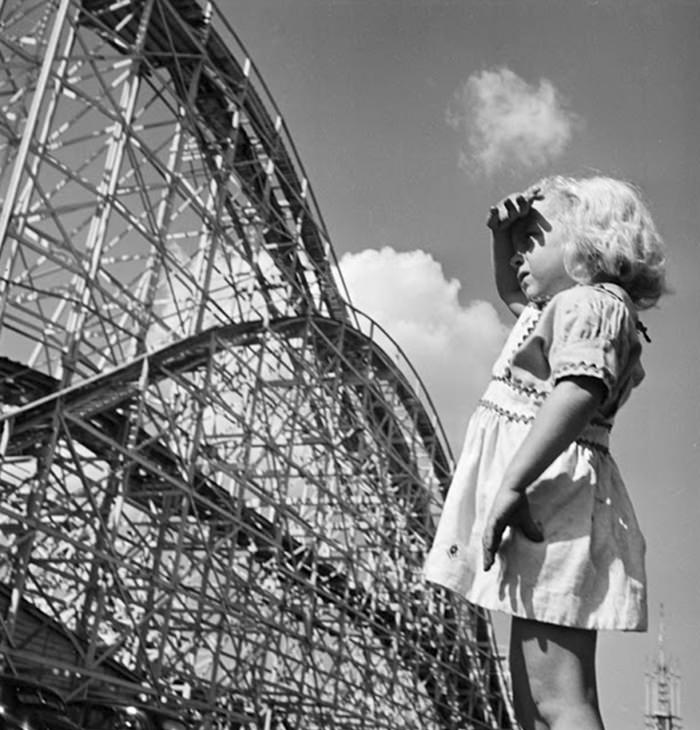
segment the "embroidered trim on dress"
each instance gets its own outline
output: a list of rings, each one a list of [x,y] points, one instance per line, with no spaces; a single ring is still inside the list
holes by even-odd
[[[544,400],[549,396],[550,392],[539,391],[532,386],[527,386],[519,381],[508,377],[494,376],[490,380],[502,383],[518,391],[527,395],[533,395]],[[608,432],[611,432],[613,424],[604,420],[597,418],[592,418],[590,425],[601,428]],[[492,410],[503,411],[502,415],[512,412],[505,409],[488,400],[483,400],[478,403]],[[522,420],[522,416],[518,416],[518,420]]]
[[[549,392],[539,390],[532,385],[528,385],[512,376],[508,368],[505,376],[492,376],[493,381],[501,382],[507,385],[517,392],[542,399],[546,398],[549,394]]]
[[[478,403],[479,406],[492,411],[512,422],[516,422],[527,424],[534,422],[535,416],[530,415],[520,414],[502,407],[491,401],[482,398]],[[577,438],[574,442],[580,445],[591,449],[605,455],[609,455],[609,450],[607,446],[584,438]]]
[[[536,327],[541,317],[542,311],[543,310],[531,303],[527,306],[530,306],[537,311],[537,315],[529,324],[518,343],[514,345],[506,361],[510,364],[515,353],[525,342],[530,336]]]
[[[572,373],[576,374],[587,373],[594,373],[600,376],[608,388],[612,389],[616,378],[605,368],[593,363],[582,361],[577,362],[567,363],[559,367],[552,373],[551,377],[555,382],[562,377]]]
[[[503,416],[510,421],[520,422],[526,424],[530,423],[534,421],[534,416],[531,415],[519,414],[513,411],[504,408],[489,400],[481,399],[478,404],[480,406],[486,409],[495,412],[498,416]]]

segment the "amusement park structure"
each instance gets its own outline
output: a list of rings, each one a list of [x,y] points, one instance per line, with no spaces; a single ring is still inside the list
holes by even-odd
[[[509,728],[515,726],[489,620],[483,612],[423,582],[421,568],[452,467],[450,452],[432,405],[417,376],[386,333],[350,305],[323,221],[283,120],[230,25],[213,3],[191,0],[5,0],[0,3],[0,402],[0,634],[3,693],[23,682],[55,691],[60,709],[82,728],[108,728],[107,708],[138,708],[160,728],[319,728]]]
[[[673,662],[667,657],[664,642],[664,608],[662,604],[660,611],[659,629],[657,651],[651,670],[646,674],[645,691],[646,696],[645,711],[645,730],[681,730],[682,726],[681,717],[681,677]]]

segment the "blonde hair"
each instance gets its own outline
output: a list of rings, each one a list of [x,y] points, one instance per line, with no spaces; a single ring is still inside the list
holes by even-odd
[[[558,202],[557,219],[565,228],[567,234],[564,246],[564,259],[566,270],[572,278],[580,283],[615,282],[625,289],[637,309],[648,309],[667,291],[665,275],[665,247],[639,190],[629,183],[606,177],[574,178],[554,176],[543,179],[533,187],[539,187],[545,198],[553,198]]]

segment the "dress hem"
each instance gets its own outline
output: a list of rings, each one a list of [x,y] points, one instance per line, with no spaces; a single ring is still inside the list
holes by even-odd
[[[553,625],[586,630],[601,631],[612,631],[633,633],[644,633],[648,631],[648,622],[644,618],[635,623],[623,622],[605,622],[599,621],[585,622],[569,620],[546,613],[542,616],[534,615],[534,612],[506,608],[501,603],[491,602],[481,599],[477,602],[468,598],[466,594],[447,582],[441,582],[436,579],[426,577],[427,582],[450,591],[473,606],[477,606],[490,612],[496,611],[508,616],[531,620]]]

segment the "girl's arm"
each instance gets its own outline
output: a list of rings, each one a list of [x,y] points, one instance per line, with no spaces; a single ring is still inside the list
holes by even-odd
[[[511,263],[514,252],[511,234],[511,226],[515,221],[528,215],[533,201],[544,199],[537,188],[526,195],[520,195],[508,197],[491,209],[487,225],[492,233],[492,259],[496,286],[499,296],[516,317],[520,315],[527,304],[527,300],[521,289],[514,269]]]
[[[483,539],[483,569],[488,570],[493,563],[505,529],[509,525],[520,528],[527,537],[535,541],[543,541],[542,531],[530,514],[525,492],[526,488],[575,440],[590,421],[605,396],[606,391],[603,382],[597,378],[581,376],[573,376],[559,381],[541,407],[529,432],[511,460],[493,504],[485,527]]]

